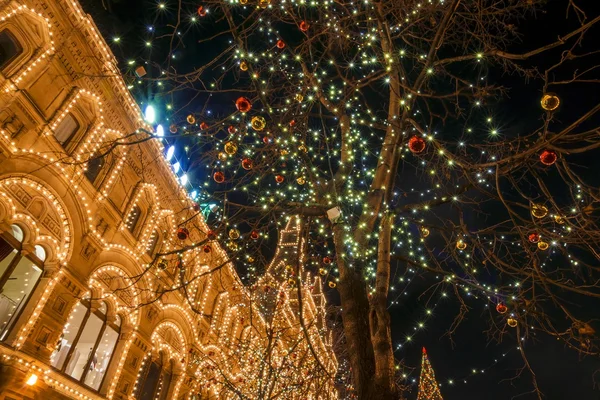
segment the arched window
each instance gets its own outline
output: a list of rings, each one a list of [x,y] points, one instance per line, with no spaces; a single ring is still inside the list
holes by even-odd
[[[97,310],[91,311],[90,301],[83,299],[75,308],[71,314],[51,359],[51,365],[66,374],[95,390],[99,389],[104,379],[120,334],[121,320],[117,315],[116,321],[110,321],[107,317],[107,306],[103,301]]]
[[[11,63],[10,62],[23,52],[23,48],[12,34],[8,29],[3,29],[0,33],[0,70],[2,70]]]
[[[141,400],[167,400],[168,391],[171,384],[173,371],[173,364],[171,359],[163,363],[163,357],[159,357],[159,359],[151,362],[142,375],[144,377],[143,382],[137,393],[136,399]]]
[[[152,257],[154,253],[157,248],[159,237],[157,230],[153,231],[148,243],[147,250],[147,254]]]
[[[87,164],[87,169],[85,175],[89,181],[93,184],[98,176],[103,167],[105,163],[105,156],[97,157],[91,159]]]
[[[35,246],[35,253],[24,256],[21,252],[21,243],[24,237],[22,229],[16,225],[13,225],[11,234],[0,237],[0,341],[4,340],[20,314],[37,284],[42,273],[43,262],[46,256],[45,250],[40,246]]]
[[[132,209],[129,216],[127,223],[127,226],[130,232],[133,234],[140,219],[141,215],[141,210],[139,206],[135,205]]]
[[[79,130],[80,126],[76,118],[69,112],[61,121],[58,125],[54,130],[54,136],[59,143],[64,147],[66,147],[71,139],[74,137],[75,133]]]

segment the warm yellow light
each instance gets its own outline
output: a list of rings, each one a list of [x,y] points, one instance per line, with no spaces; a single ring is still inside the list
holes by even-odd
[[[35,374],[31,374],[27,380],[26,383],[26,385],[31,386],[35,385],[38,379],[38,376]]]

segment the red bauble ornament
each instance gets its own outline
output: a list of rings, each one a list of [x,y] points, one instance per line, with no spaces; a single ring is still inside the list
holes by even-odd
[[[295,120],[291,120],[289,123],[289,124],[290,127],[294,127],[296,125],[296,121]]]
[[[243,159],[241,164],[243,169],[247,170],[251,170],[253,167],[253,162],[251,159],[247,158]]]
[[[531,243],[535,243],[539,242],[540,238],[539,234],[537,233],[531,233],[528,237],[528,238]]]
[[[275,176],[275,181],[278,183],[283,183],[285,178],[284,177],[284,176],[279,174]]]
[[[263,139],[262,139],[265,144],[267,144],[271,143],[271,138],[268,136],[264,136]]]
[[[250,235],[251,239],[255,240],[259,239],[260,235],[259,231],[257,230],[253,230]]]
[[[208,240],[215,240],[216,238],[216,234],[213,230],[209,230],[207,233],[207,236]]]
[[[557,160],[557,153],[551,150],[544,150],[540,155],[540,160],[544,165],[549,166],[553,165]]]
[[[245,97],[242,96],[237,99],[235,105],[236,103],[236,108],[241,112],[245,113],[250,111],[252,107],[250,100]]]
[[[232,125],[231,124],[228,128],[228,133],[231,134],[235,134],[237,132],[237,128]]]
[[[208,125],[206,122],[202,122],[200,125],[200,129],[205,130],[206,128],[207,130],[209,126]]]
[[[426,143],[425,140],[415,135],[409,139],[408,146],[410,151],[416,154],[420,153],[424,151],[426,147]]]
[[[299,25],[300,30],[303,32],[309,31],[308,30],[310,26],[306,21],[301,21]]]
[[[189,237],[189,233],[188,229],[184,227],[180,227],[177,231],[177,238],[180,240],[185,240]]]
[[[276,44],[277,48],[282,49],[286,47],[285,42],[281,41],[283,40],[278,40]]]
[[[194,211],[198,212],[199,210],[200,212],[200,205],[198,203],[194,202],[192,207]]]
[[[498,303],[496,307],[497,312],[501,314],[502,314],[506,313],[508,309],[507,306],[502,303]]]
[[[272,288],[268,285],[267,284],[264,288],[264,292],[268,293],[270,290]]]
[[[214,173],[213,178],[215,182],[219,183],[223,183],[225,180],[225,176],[223,172],[219,171],[218,171]]]
[[[206,16],[207,12],[204,8],[203,6],[199,6],[197,12],[200,17],[202,17]]]
[[[322,259],[323,263],[328,265],[329,264],[333,261],[332,260],[330,257],[326,256]]]
[[[204,253],[210,253],[212,250],[211,246],[209,245],[205,245],[203,248]]]

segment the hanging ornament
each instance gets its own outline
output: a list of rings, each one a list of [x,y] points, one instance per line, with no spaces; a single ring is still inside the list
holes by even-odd
[[[168,263],[164,260],[161,260],[157,265],[157,266],[160,270],[164,270],[168,267]]]
[[[502,303],[498,303],[496,307],[497,312],[501,314],[505,314],[506,313],[508,309],[506,305]]]
[[[239,238],[240,236],[240,232],[238,229],[234,228],[232,228],[231,230],[230,228],[228,235],[230,239],[235,240]]]
[[[456,248],[459,250],[465,250],[467,247],[467,243],[461,239],[456,242]]]
[[[547,207],[541,204],[537,204],[533,203],[531,207],[531,212],[532,216],[539,219],[543,218],[547,215],[548,211]]]
[[[539,234],[534,232],[534,233],[529,234],[528,238],[531,243],[538,243],[540,239],[540,235]]]
[[[169,128],[170,133],[174,134],[178,132],[177,131],[178,129],[176,124],[171,124]]]
[[[250,100],[245,97],[242,96],[237,99],[235,104],[238,111],[243,112],[241,113],[246,113],[250,111],[252,107]]]
[[[207,12],[204,8],[203,6],[199,6],[197,10],[198,15],[201,17],[202,17],[206,16]]]
[[[295,96],[295,100],[299,102],[302,102],[304,100],[304,96],[300,93],[297,93]]]
[[[304,185],[306,182],[305,178],[301,176],[296,179],[296,180],[299,185]]]
[[[430,232],[428,228],[424,227],[422,227],[420,228],[421,236],[425,238],[429,236]]]
[[[294,270],[293,269],[292,265],[287,264],[285,268],[288,273],[293,273]]]
[[[216,171],[213,176],[214,181],[218,183],[222,183],[225,181],[225,177],[224,173],[220,171]]]
[[[336,287],[337,286],[335,282],[331,281],[329,281],[328,284],[329,288],[333,288],[332,289]]]
[[[324,256],[322,260],[323,264],[327,265],[331,264],[332,260],[331,257],[327,256]]]
[[[234,242],[230,242],[229,241],[228,246],[231,250],[235,252],[239,250],[240,247],[239,247],[238,243]]]
[[[197,121],[196,120],[193,114],[189,114],[186,118],[186,120],[188,123],[189,124],[193,124]]]
[[[310,27],[310,25],[305,21],[301,21],[299,25],[299,27],[302,32],[307,32]]]
[[[208,240],[215,240],[217,236],[216,234],[217,233],[212,230],[208,230],[207,235]]]
[[[223,152],[219,152],[218,155],[218,159],[223,162],[227,161],[228,157],[227,153]]]
[[[192,209],[196,212],[200,211],[200,205],[196,202],[194,202],[192,206]]]
[[[557,153],[551,150],[544,150],[540,155],[540,160],[544,165],[549,166],[553,165],[557,160]]]
[[[548,93],[544,94],[541,100],[541,105],[544,110],[548,111],[552,111],[556,110],[559,106],[560,104],[560,100],[558,96],[556,94],[552,93]]]
[[[303,144],[300,144],[298,148],[298,150],[304,153],[307,153],[308,151],[307,147]]]
[[[278,40],[276,44],[277,48],[282,49],[286,47],[284,46],[286,46],[284,41],[282,40]]]
[[[327,274],[328,272],[328,270],[324,268],[320,268],[319,270],[319,274],[323,276]]]
[[[415,135],[410,138],[408,144],[409,149],[412,153],[417,154],[418,154],[424,151],[426,147],[426,143],[424,139]]]
[[[188,229],[184,227],[179,227],[176,234],[178,239],[181,240],[185,240],[189,237],[189,233]]]
[[[288,286],[291,287],[295,287],[295,284],[296,282],[294,278],[289,278],[288,281]]]
[[[253,162],[251,159],[247,158],[243,159],[241,164],[243,169],[246,170],[251,170],[253,167]]]
[[[205,253],[209,253],[213,250],[212,249],[210,245],[207,245],[203,246],[203,252]]]
[[[271,1],[272,0],[259,0],[259,7],[263,8],[263,9],[268,7],[270,5]]]
[[[209,127],[208,124],[206,122],[202,122],[200,125],[200,129],[203,130],[209,129],[207,128]]]
[[[232,135],[236,133],[237,133],[237,128],[235,126],[231,125],[228,128],[228,133]]]
[[[547,242],[543,241],[539,241],[537,244],[538,249],[542,251],[544,251],[548,249],[549,248],[549,244]]]
[[[233,155],[237,152],[238,148],[237,144],[236,143],[232,141],[229,141],[225,143],[224,147],[224,151],[229,155]]]
[[[240,64],[240,70],[245,71],[249,70],[248,69],[248,65],[246,61],[242,61]]]
[[[517,326],[518,325],[518,321],[516,319],[512,318],[508,318],[507,320],[507,324],[511,327],[513,328]]]
[[[259,239],[260,235],[260,232],[257,230],[252,230],[250,236],[251,239],[255,240]]]
[[[285,156],[289,154],[289,151],[286,149],[281,149],[280,151],[280,155],[283,156]]]
[[[559,215],[556,215],[553,217],[555,222],[561,225],[565,223],[565,221],[563,217]]]
[[[251,256],[249,256],[247,259],[248,263],[252,263],[256,260]]]
[[[261,131],[265,128],[266,124],[266,120],[261,116],[256,116],[251,119],[251,125],[253,129],[257,131]]]
[[[283,175],[278,174],[278,175],[275,176],[275,181],[280,184],[281,183],[283,183],[285,179]]]
[[[295,120],[291,120],[289,123],[289,124],[290,127],[294,127],[296,125],[296,121]]]

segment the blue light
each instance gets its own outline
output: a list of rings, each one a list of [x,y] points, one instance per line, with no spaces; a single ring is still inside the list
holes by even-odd
[[[156,136],[161,137],[165,136],[164,135],[164,129],[162,125],[158,125],[156,128]]]
[[[145,110],[144,115],[145,120],[150,124],[152,124],[155,122],[156,118],[156,114],[153,106],[152,105],[148,105]]]
[[[195,199],[196,198],[198,194],[196,190],[192,191],[190,195],[192,199]]]
[[[177,163],[173,164],[173,168],[175,173],[177,173],[179,171],[180,167],[180,163],[179,162],[175,162]]]
[[[172,158],[174,154],[175,150],[175,146],[173,145],[168,148],[166,156],[167,161],[170,161]]]
[[[183,174],[180,178],[181,185],[186,185],[188,181],[188,179],[187,174]]]

